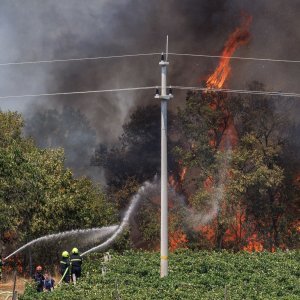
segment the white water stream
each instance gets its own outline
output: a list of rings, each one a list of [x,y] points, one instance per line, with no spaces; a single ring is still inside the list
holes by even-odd
[[[102,250],[111,245],[129,224],[130,217],[136,208],[138,203],[144,196],[149,194],[150,192],[154,192],[157,188],[157,184],[147,181],[141,186],[136,194],[132,198],[130,205],[125,214],[120,225],[114,225],[106,227],[88,229],[74,230],[59,233],[55,234],[50,234],[33,240],[19,248],[15,251],[3,259],[6,260],[11,257],[23,250],[37,243],[58,240],[65,238],[80,235],[90,235],[94,236],[98,238],[104,238],[111,235],[106,241],[88,250],[81,254],[83,256],[89,253],[97,251]]]

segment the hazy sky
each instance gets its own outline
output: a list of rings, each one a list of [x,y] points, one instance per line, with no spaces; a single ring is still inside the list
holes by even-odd
[[[159,52],[164,48],[166,34],[169,34],[171,52],[220,54],[224,43],[229,35],[240,22],[241,12],[253,15],[250,44],[237,50],[236,55],[251,57],[267,57],[300,60],[300,0],[281,1],[277,0],[166,0],[162,1],[98,0],[0,0],[0,63],[9,62],[87,57],[136,53]],[[104,61],[61,63],[18,66],[0,66],[0,95],[10,95],[48,93],[108,88],[114,88],[158,85],[160,79],[158,63],[159,57],[142,57]],[[60,108],[65,105],[80,109],[87,117],[96,131],[98,141],[109,142],[115,141],[122,131],[122,125],[128,114],[137,105],[154,101],[153,96],[154,91],[147,92],[53,97],[0,100],[0,109],[18,110],[24,113],[24,118],[28,119],[37,112],[52,108]],[[232,75],[228,83],[229,88],[245,89],[252,80],[258,80],[265,84],[267,90],[291,92],[300,92],[299,82],[300,64],[294,64],[235,61],[232,65]],[[218,62],[216,59],[190,58],[178,58],[170,57],[169,80],[172,85],[198,85],[200,79],[213,71]],[[184,93],[175,93],[175,99],[169,104],[174,108],[184,102]]]

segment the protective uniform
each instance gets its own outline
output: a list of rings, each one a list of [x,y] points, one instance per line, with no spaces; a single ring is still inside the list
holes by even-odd
[[[43,285],[44,285],[43,283],[45,279],[43,274],[42,273],[42,268],[41,266],[37,266],[36,268],[36,272],[33,277],[33,278],[36,283],[37,292],[43,292]]]
[[[64,275],[63,281],[67,283],[69,283],[70,279],[70,268],[69,253],[66,251],[65,250],[62,254],[62,257],[60,263],[60,272],[63,277]]]
[[[76,279],[80,277],[81,277],[81,273],[82,257],[81,257],[77,248],[73,248],[72,250],[72,254],[70,258],[71,267],[71,271],[72,277],[73,279],[73,274],[75,274],[76,278]]]

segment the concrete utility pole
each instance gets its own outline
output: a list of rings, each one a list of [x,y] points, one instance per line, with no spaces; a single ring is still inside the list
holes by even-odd
[[[172,98],[172,92],[170,87],[168,95],[166,86],[167,80],[167,67],[169,63],[167,62],[168,48],[168,38],[167,36],[166,59],[165,58],[163,52],[159,64],[161,67],[161,93],[159,96],[159,91],[157,88],[155,98],[161,99],[161,267],[160,276],[164,277],[168,275],[168,181],[167,158],[167,106],[168,100]]]

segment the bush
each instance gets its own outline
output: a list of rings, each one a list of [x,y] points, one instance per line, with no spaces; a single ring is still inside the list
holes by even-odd
[[[76,286],[63,286],[58,288],[52,293],[42,293],[38,295],[28,286],[25,293],[20,299],[24,300],[35,299],[85,299],[89,300],[100,299],[173,299],[224,299],[225,287],[228,299],[234,300],[247,299],[278,299],[295,300],[300,298],[299,274],[300,276],[299,265],[300,257],[298,251],[271,253],[267,252],[257,253],[248,253],[244,252],[232,253],[224,251],[220,252],[194,252],[187,249],[171,254],[170,259],[169,276],[163,279],[159,278],[159,253],[125,251],[123,255],[116,254],[107,266],[108,270],[104,277],[102,273],[103,262],[100,255],[91,255],[84,265],[84,276]]]

